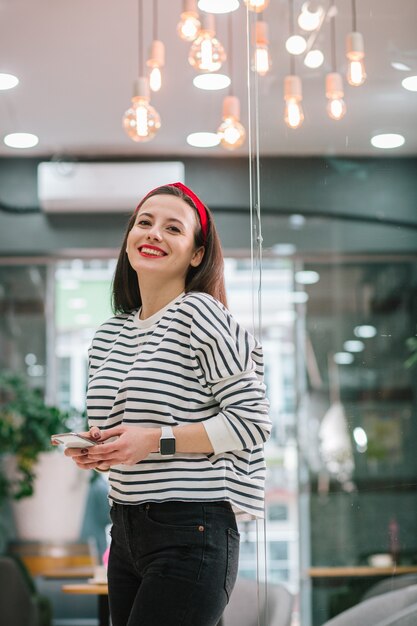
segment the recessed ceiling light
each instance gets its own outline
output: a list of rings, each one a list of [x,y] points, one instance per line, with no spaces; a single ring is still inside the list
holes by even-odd
[[[399,62],[392,62],[391,65],[393,68],[399,71],[411,71],[411,68],[407,65],[403,63]]]
[[[295,281],[301,284],[314,284],[318,282],[320,278],[319,272],[313,271],[302,270],[295,273]]]
[[[352,354],[348,352],[338,352],[334,354],[333,359],[336,364],[340,365],[344,365],[351,364],[354,360],[354,358]]]
[[[208,132],[196,132],[187,136],[186,140],[188,144],[194,147],[214,147],[220,144],[220,139],[216,133]]]
[[[12,88],[16,86],[19,82],[18,78],[15,76],[10,74],[4,73],[0,73],[0,90],[7,90]]]
[[[405,139],[402,135],[393,133],[378,134],[371,138],[371,143],[374,147],[382,149],[391,149],[396,148],[401,146],[405,143]]]
[[[10,147],[22,149],[34,147],[38,144],[39,140],[37,136],[33,134],[29,133],[12,133],[4,136],[4,143]]]
[[[321,50],[315,49],[309,51],[306,56],[304,60],[304,65],[312,69],[315,69],[319,67],[323,64],[324,60],[324,56]]]
[[[306,219],[302,214],[291,214],[289,218],[290,227],[294,229],[299,229],[301,228],[305,225]]]
[[[210,13],[215,13],[219,14],[224,13],[228,13],[237,10],[239,7],[239,0],[199,0],[198,4],[198,8],[202,11]]]
[[[345,342],[343,346],[345,351],[352,352],[360,352],[364,350],[365,346],[365,345],[362,341],[358,340],[349,340]]]
[[[207,90],[219,90],[227,88],[231,83],[231,79],[227,75],[215,73],[199,74],[193,80],[194,86],[200,89]]]
[[[359,325],[354,328],[354,334],[356,337],[363,338],[371,338],[377,335],[377,330],[374,326],[370,325]]]
[[[293,35],[287,39],[285,46],[286,46],[287,51],[291,54],[295,55],[299,55],[303,53],[306,49],[307,45],[305,38],[299,35]]]
[[[402,80],[402,85],[406,90],[413,91],[413,92],[417,91],[417,77],[415,74],[414,76],[410,76]]]
[[[296,247],[294,244],[290,243],[279,243],[281,244],[276,244],[271,247],[273,253],[279,256],[290,256],[296,253]]]

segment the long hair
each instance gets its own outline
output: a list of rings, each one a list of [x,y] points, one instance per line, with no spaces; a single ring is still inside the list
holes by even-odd
[[[124,313],[129,313],[139,308],[142,304],[137,275],[131,266],[126,253],[127,238],[136,221],[137,212],[145,201],[149,198],[156,195],[172,195],[178,197],[184,201],[195,211],[197,225],[194,235],[194,245],[196,250],[202,246],[206,249],[203,258],[199,266],[189,268],[185,280],[185,292],[203,292],[211,295],[227,307],[227,301],[224,278],[224,262],[220,239],[215,226],[212,214],[205,205],[208,219],[206,240],[204,240],[198,212],[192,200],[179,188],[169,185],[165,185],[155,189],[142,200],[129,220],[120,251],[113,280],[112,295],[112,306],[115,314]]]

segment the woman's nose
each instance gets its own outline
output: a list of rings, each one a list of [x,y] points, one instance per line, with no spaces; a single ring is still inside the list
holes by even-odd
[[[156,225],[154,225],[148,230],[147,234],[147,238],[151,239],[155,239],[159,241],[161,240],[161,235],[159,229]]]

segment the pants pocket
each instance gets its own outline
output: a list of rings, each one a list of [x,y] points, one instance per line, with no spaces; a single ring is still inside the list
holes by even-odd
[[[240,536],[238,532],[231,528],[227,528],[227,563],[224,587],[229,601],[232,592],[237,578],[239,559],[239,550]]]

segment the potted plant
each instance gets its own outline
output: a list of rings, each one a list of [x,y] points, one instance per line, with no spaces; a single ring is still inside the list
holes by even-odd
[[[66,425],[69,415],[58,408],[46,404],[41,390],[30,388],[22,376],[8,371],[0,373],[0,506],[7,499],[11,500],[17,532],[19,539],[42,541],[67,541],[76,540],[81,526],[88,486],[89,472],[84,472],[62,454],[62,450],[52,448],[50,438],[52,434],[68,430]]]

